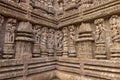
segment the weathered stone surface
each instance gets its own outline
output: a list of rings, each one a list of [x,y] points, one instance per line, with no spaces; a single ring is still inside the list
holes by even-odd
[[[120,0],[0,0],[0,58],[0,80],[120,80],[120,22]]]

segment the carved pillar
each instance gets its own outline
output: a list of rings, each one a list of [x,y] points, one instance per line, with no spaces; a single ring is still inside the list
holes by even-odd
[[[21,58],[26,57],[28,59],[32,57],[32,51],[33,37],[32,24],[29,22],[20,22],[17,30],[16,44],[16,53],[15,58],[18,59],[23,59]]]
[[[63,48],[63,42],[62,44],[63,40],[63,35],[62,31],[58,30],[57,32],[56,30],[55,37],[55,42],[56,54],[58,56],[62,56]]]
[[[120,59],[120,30],[119,26],[120,22],[119,17],[120,16],[114,15],[110,18],[110,22],[109,20],[110,24],[111,32],[111,44],[110,48],[111,56],[110,54],[111,59]]]
[[[48,33],[49,31],[47,43],[48,51],[48,56],[54,56],[55,49],[54,51],[55,47],[54,40],[54,31],[55,33],[54,29],[49,29]]]
[[[91,59],[93,54],[93,38],[92,31],[90,23],[82,23],[79,28],[78,31],[78,38],[76,44],[77,44],[78,52],[77,50],[78,56],[81,60],[82,59]]]
[[[12,18],[8,18],[7,21],[5,28],[6,28],[5,31],[5,41],[3,51],[3,58],[14,58],[15,52],[15,48],[14,50],[15,46],[15,42],[14,44],[15,40],[15,32],[16,28],[17,20]]]
[[[63,57],[68,57],[68,50],[69,52],[68,47],[68,41],[69,43],[68,39],[69,41],[68,28],[66,27],[64,27],[62,31],[63,31]]]
[[[71,25],[70,27],[69,25],[69,56],[72,57],[76,57],[77,55],[75,45],[75,26]]]
[[[40,54],[41,51],[40,49],[40,45],[41,39],[40,41],[41,37],[41,26],[37,25],[35,25],[33,30],[34,36],[34,44],[33,53],[33,57],[40,57],[41,56],[41,52]]]
[[[94,22],[96,26],[96,29],[94,33],[95,37],[95,54],[94,58],[99,59],[106,59],[107,58],[107,54],[106,47],[107,47],[106,40],[106,33],[104,23],[104,19],[102,18],[95,20],[95,22]]]
[[[48,56],[47,49],[47,40],[48,36],[47,31],[48,33],[48,28],[47,27],[43,27],[41,31],[41,46],[40,44],[41,52],[41,56],[44,57]]]
[[[1,29],[0,34],[0,39],[1,37],[0,42],[0,60],[2,57],[3,50],[4,42],[4,38],[5,30],[4,32],[5,29],[3,25],[4,21],[4,18],[1,14],[0,17],[0,31]]]

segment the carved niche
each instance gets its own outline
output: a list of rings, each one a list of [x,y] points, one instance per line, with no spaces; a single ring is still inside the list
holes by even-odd
[[[63,42],[62,44],[63,40],[63,35],[62,31],[58,30],[57,32],[56,30],[55,37],[55,45],[56,51],[58,56],[62,56],[63,48]]]
[[[35,25],[33,29],[34,37],[34,44],[33,53],[33,57],[40,57],[41,53],[40,55],[40,48],[41,36],[41,26],[37,25]]]
[[[120,59],[120,25],[119,27],[120,23],[120,20],[118,15],[114,15],[110,18],[109,23],[110,23],[111,35],[111,45],[110,49],[111,53],[111,59],[114,59],[112,58],[116,59]]]
[[[8,18],[7,21],[5,28],[6,28],[5,33],[5,41],[4,48],[3,52],[4,50],[3,54],[3,58],[13,58],[14,57],[15,49],[14,50],[15,44],[14,46],[15,38],[15,32],[16,28],[17,20],[12,18]]]
[[[75,43],[75,26],[71,25],[70,27],[69,25],[69,56],[73,57],[77,56],[76,52]]]
[[[49,29],[48,33],[49,31],[47,43],[48,50],[48,54],[49,56],[53,56],[54,54],[55,49],[54,51],[55,48],[54,37],[55,30],[53,29]]]
[[[48,33],[48,28],[47,27],[43,27],[41,31],[41,44],[40,42],[41,45],[40,46],[41,50],[42,54],[41,52],[42,56],[47,56],[48,55],[47,50],[47,40],[48,36],[47,31]]]
[[[104,20],[105,19],[101,18],[96,20],[95,20],[94,24],[96,25],[96,29],[94,33],[95,37],[95,48],[96,46],[95,50],[96,48],[95,52],[95,56],[93,56],[97,59],[106,59],[107,58],[106,47],[106,32]]]

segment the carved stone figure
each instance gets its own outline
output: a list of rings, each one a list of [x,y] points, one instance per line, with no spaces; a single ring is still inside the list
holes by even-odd
[[[37,24],[34,28],[34,32],[33,30],[34,34],[35,39],[34,37],[35,40],[35,43],[40,43],[41,30],[40,28],[42,28],[38,25]]]
[[[59,53],[56,55],[63,55],[61,54],[63,49],[63,43],[62,45],[63,39],[63,33],[62,32],[58,30],[59,31],[56,31],[55,35],[56,33],[55,37],[55,41],[56,45],[55,43],[56,49],[56,51]]]
[[[5,41],[5,43],[14,43],[15,33],[14,34],[16,27],[16,23],[17,23],[16,19],[9,18],[7,21],[6,26]]]
[[[52,56],[54,55],[54,48],[55,50],[54,45],[55,47],[54,40],[54,31],[55,33],[54,29],[49,29],[48,39],[47,42],[48,52],[49,54],[47,55]]]
[[[111,32],[111,36],[113,44],[120,41],[120,32],[119,28],[120,30],[119,26],[120,22],[119,21],[119,17],[117,15],[113,15],[110,19],[109,23],[110,21]]]
[[[70,27],[69,25],[69,56],[73,57],[77,56],[76,55],[75,42],[75,26],[71,25]]]
[[[34,44],[33,53],[33,57],[40,57],[41,56],[40,51],[41,51],[40,48],[41,35],[41,26],[37,25],[35,25],[34,28],[33,32],[34,34]]]
[[[69,48],[68,43],[69,38],[67,37],[69,37],[68,32],[68,28],[66,27],[64,27],[62,31],[63,31],[63,37],[64,35],[63,40],[63,56],[68,56],[68,46]]]
[[[111,42],[110,51],[111,53],[110,58],[113,59],[120,59],[120,25],[119,27],[120,23],[119,16],[117,15],[113,15],[110,19],[109,21],[111,30]]]
[[[104,20],[105,19],[102,18],[95,20],[94,24],[95,22],[96,25],[96,29],[94,33],[95,37],[95,48],[96,46],[95,51],[95,58],[100,59],[107,59],[107,54],[106,49],[107,51],[106,46],[106,30],[104,24]]]
[[[104,26],[103,22],[104,24],[104,19],[100,18],[102,19],[99,19],[95,20],[96,27],[95,36],[95,41],[98,42],[105,42],[105,30]]]
[[[42,56],[47,56],[47,38],[48,36],[47,31],[48,31],[47,27],[43,27],[41,31],[41,46]]]

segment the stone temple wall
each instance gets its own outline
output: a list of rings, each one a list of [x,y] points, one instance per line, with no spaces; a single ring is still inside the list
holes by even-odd
[[[120,22],[120,0],[91,0],[68,0],[64,1],[61,0],[57,2],[53,0],[47,2],[44,0],[0,0],[0,39],[0,80],[56,80],[56,78],[62,80],[120,80]]]

